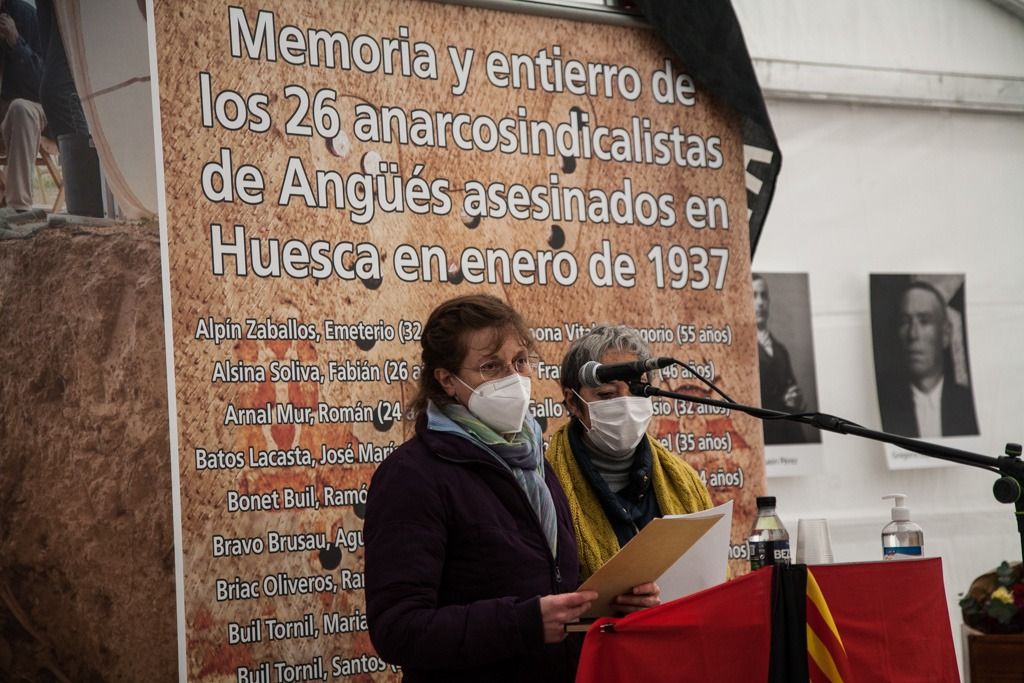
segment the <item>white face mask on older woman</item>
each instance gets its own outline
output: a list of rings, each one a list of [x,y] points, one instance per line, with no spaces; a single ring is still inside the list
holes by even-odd
[[[622,457],[632,454],[645,434],[653,415],[653,404],[649,397],[626,396],[590,402],[585,401],[578,393],[574,392],[580,400],[587,405],[591,427],[587,434],[588,438],[597,446],[609,454]]]

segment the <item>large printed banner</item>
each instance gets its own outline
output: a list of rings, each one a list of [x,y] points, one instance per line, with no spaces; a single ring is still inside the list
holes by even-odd
[[[742,403],[758,403],[742,146],[737,119],[711,99],[648,31],[425,2],[158,2],[154,8],[165,199],[177,453],[186,663],[189,681],[392,680],[400,675],[373,653],[364,612],[362,521],[367,486],[375,467],[412,433],[406,409],[418,379],[419,336],[428,311],[447,297],[479,291],[503,297],[528,318],[544,361],[534,384],[534,414],[549,434],[566,420],[558,386],[559,363],[567,345],[597,322],[624,322],[640,329],[658,355],[678,357]],[[735,498],[734,571],[746,566],[744,542],[764,480],[761,427],[753,418],[692,404],[657,400],[653,431],[701,472],[716,503]],[[706,395],[708,390],[687,372],[673,366],[661,381],[668,388]]]

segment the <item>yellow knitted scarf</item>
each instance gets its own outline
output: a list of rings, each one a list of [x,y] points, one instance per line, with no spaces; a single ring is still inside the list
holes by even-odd
[[[585,580],[599,568],[620,549],[616,535],[600,504],[599,500],[586,479],[571,450],[568,434],[569,425],[565,424],[551,438],[546,456],[567,496],[577,541],[581,571],[580,580]],[[711,500],[706,488],[693,468],[678,456],[670,452],[656,440],[648,436],[652,457],[652,483],[661,514],[684,514],[711,508]]]

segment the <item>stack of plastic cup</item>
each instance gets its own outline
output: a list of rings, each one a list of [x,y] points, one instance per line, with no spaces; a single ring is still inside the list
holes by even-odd
[[[819,564],[833,563],[833,554],[828,523],[827,519],[798,519],[798,534],[795,558],[795,563],[808,565]]]

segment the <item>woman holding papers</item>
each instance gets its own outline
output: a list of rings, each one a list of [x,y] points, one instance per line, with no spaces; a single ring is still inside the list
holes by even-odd
[[[586,611],[597,593],[579,591],[577,551],[566,496],[542,455],[541,429],[528,411],[532,373],[538,362],[532,338],[520,315],[503,301],[484,294],[450,299],[432,312],[422,331],[422,371],[412,409],[417,414],[415,434],[380,465],[371,482],[364,526],[367,615],[371,640],[383,660],[403,666],[405,681],[572,681],[574,676],[579,643],[565,642],[564,627]],[[633,596],[631,606],[640,607],[657,602],[648,596]]]
[[[669,514],[683,514],[711,508],[711,500],[706,488],[693,468],[645,433],[654,412],[650,397],[632,397],[625,382],[616,381],[595,387],[581,386],[580,370],[589,360],[604,364],[651,359],[650,350],[637,331],[629,327],[604,325],[593,328],[590,333],[574,342],[563,360],[560,377],[564,399],[572,420],[551,436],[547,457],[566,493],[579,549],[581,578],[585,579],[600,567],[654,518]]]

